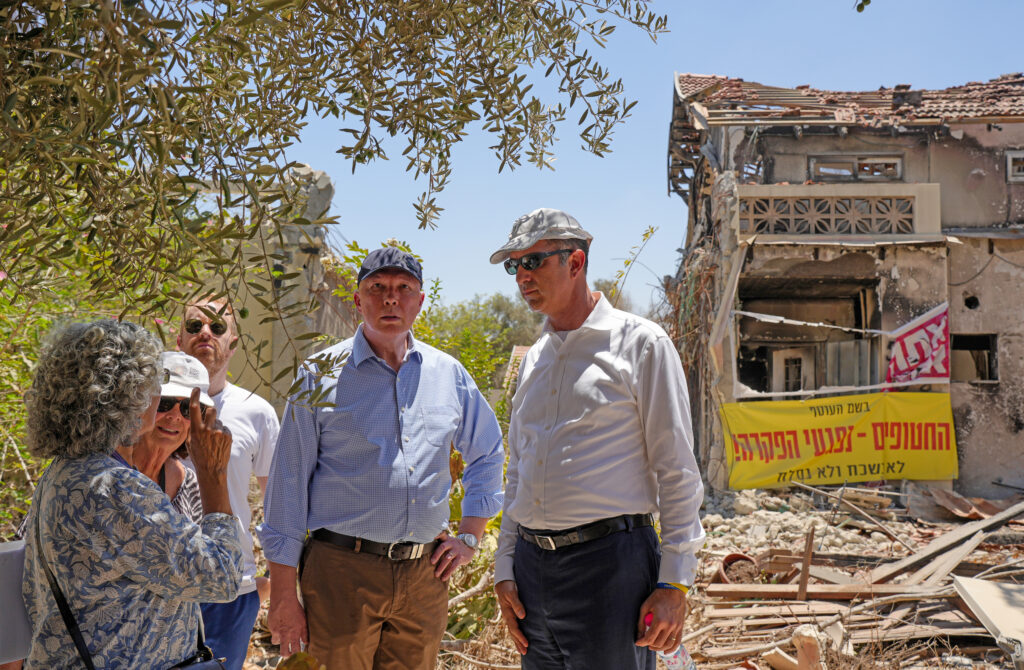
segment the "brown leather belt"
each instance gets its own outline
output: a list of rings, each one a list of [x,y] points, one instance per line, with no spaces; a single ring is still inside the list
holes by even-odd
[[[422,544],[406,542],[386,543],[380,543],[356,537],[339,534],[327,529],[322,528],[313,531],[311,538],[351,550],[357,553],[367,553],[382,556],[394,561],[412,560],[430,554],[437,545],[437,541]]]
[[[638,527],[653,526],[653,514],[634,514],[614,517],[559,531],[533,530],[519,526],[519,537],[543,549],[551,551],[600,538],[615,533]]]

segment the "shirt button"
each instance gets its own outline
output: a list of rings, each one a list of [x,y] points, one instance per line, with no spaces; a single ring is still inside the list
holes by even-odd
[[[543,465],[543,461],[542,459],[538,459],[537,462],[538,465]]]
[[[412,499],[411,502],[411,504],[415,504],[416,500],[415,502],[415,499]]]
[[[409,472],[414,472],[414,467],[412,466],[409,467]]]
[[[545,430],[549,430],[551,429],[551,425],[547,425],[546,427],[545,425]]]
[[[406,443],[408,443],[410,440],[411,439],[407,436],[403,438]]]
[[[541,504],[541,500],[538,498],[539,499],[535,499],[535,501],[534,501],[536,505],[540,505]]]
[[[409,536],[413,536],[413,532],[409,532],[408,534]]]
[[[552,389],[551,394],[552,395],[556,395],[557,391],[556,389]]]

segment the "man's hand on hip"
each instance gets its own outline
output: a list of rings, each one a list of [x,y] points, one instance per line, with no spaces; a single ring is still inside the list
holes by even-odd
[[[447,531],[442,531],[436,538],[440,543],[431,556],[431,562],[435,566],[435,576],[439,579],[447,581],[457,568],[470,562],[477,551]],[[474,536],[478,542],[484,533],[488,519],[484,517],[466,516],[459,521],[459,532]]]
[[[500,607],[502,618],[513,640],[517,650],[521,655],[527,652],[528,642],[519,625],[519,620],[525,618],[526,612],[518,596],[518,591],[514,580],[504,580],[495,584],[495,591]]]
[[[268,623],[272,636],[271,643],[279,645],[281,656],[286,657],[303,650],[308,642],[308,633],[306,616],[296,593],[296,568],[270,562],[271,581]]]
[[[656,588],[641,606],[637,628],[637,646],[647,647],[655,651],[669,652],[674,650],[679,646],[688,607],[685,592],[674,588]],[[649,625],[644,622],[651,614]]]
[[[457,568],[468,563],[472,560],[475,551],[460,540],[447,534],[432,554],[430,559],[435,568],[435,576],[439,579],[447,581]]]

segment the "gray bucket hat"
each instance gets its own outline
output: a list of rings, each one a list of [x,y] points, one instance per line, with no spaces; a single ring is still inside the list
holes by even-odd
[[[514,223],[508,241],[490,256],[490,263],[497,264],[507,259],[511,252],[526,250],[541,240],[576,239],[591,241],[594,237],[582,228],[576,219],[563,211],[541,207],[526,215],[519,217]]]

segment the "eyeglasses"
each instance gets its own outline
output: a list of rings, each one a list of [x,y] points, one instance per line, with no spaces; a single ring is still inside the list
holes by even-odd
[[[156,411],[161,414],[169,412],[177,405],[183,418],[190,419],[190,409],[189,411],[190,402],[190,398],[165,397],[161,397]],[[200,404],[201,412],[201,416],[205,417],[206,407]]]
[[[516,275],[520,266],[527,271],[532,271],[537,269],[541,266],[544,259],[557,254],[566,253],[572,253],[575,249],[559,249],[557,250],[527,254],[517,259],[510,258],[504,261],[504,268],[509,275]]]
[[[200,319],[187,319],[184,325],[186,332],[194,335],[200,333],[206,323]],[[220,336],[227,332],[228,326],[224,321],[213,321],[209,323],[211,333],[215,336]]]

